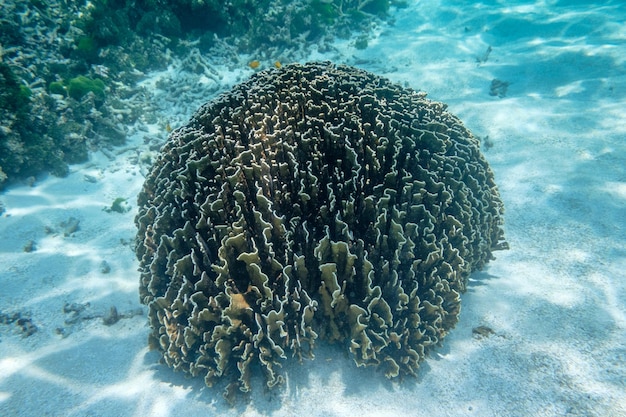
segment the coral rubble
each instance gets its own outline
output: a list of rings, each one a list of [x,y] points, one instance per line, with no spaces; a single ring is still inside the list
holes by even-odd
[[[237,0],[232,2],[184,0],[96,0],[85,2],[7,0],[0,18],[0,90],[7,93],[0,93],[0,189],[12,181],[33,178],[44,171],[63,176],[69,172],[68,164],[86,161],[89,151],[124,144],[129,127],[140,117],[150,120],[155,118],[146,102],[150,93],[135,84],[146,71],[166,67],[177,57],[182,59],[182,70],[207,73],[209,80],[215,78],[202,55],[210,55],[212,60],[228,57],[236,65],[242,53],[250,53],[264,59],[285,59],[313,45],[319,50],[326,49],[334,36],[347,36],[358,29],[368,33],[376,21],[387,17],[391,5],[402,6],[401,2],[386,0],[283,0],[277,1]]]

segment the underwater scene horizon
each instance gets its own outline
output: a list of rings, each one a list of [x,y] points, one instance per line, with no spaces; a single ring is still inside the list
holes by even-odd
[[[585,417],[626,416],[626,52],[626,3],[615,0],[480,0],[147,0],[31,1],[5,0],[0,6],[0,416],[125,417],[213,416],[228,417],[354,416]]]

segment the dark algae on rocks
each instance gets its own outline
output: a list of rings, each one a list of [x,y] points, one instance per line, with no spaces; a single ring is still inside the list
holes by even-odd
[[[291,357],[311,357],[318,339],[343,345],[357,365],[377,368],[390,378],[414,374],[429,350],[438,345],[458,320],[461,293],[465,291],[469,274],[493,259],[492,252],[507,247],[503,235],[503,206],[490,168],[480,152],[478,140],[440,103],[428,100],[425,95],[356,68],[323,62],[265,70],[200,108],[187,125],[173,131],[147,177],[138,201],[136,253],[141,265],[140,300],[149,306],[150,344],[161,352],[164,362],[175,369],[204,379],[209,387],[223,377],[230,381],[225,394],[250,391],[250,373],[262,371],[270,388],[284,380],[278,368]]]

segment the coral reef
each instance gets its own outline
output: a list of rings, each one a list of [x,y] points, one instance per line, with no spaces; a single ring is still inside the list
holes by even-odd
[[[0,17],[0,189],[9,182],[27,178],[46,172],[61,176],[68,172],[68,164],[86,160],[88,150],[124,143],[126,134],[120,122],[132,123],[137,113],[133,111],[117,111],[114,101],[105,96],[105,83],[108,93],[110,80],[105,69],[90,63],[98,58],[98,51],[93,39],[80,32],[73,22],[83,6],[70,2],[21,2],[10,1],[3,3],[3,13]]]
[[[490,168],[480,152],[478,140],[440,103],[428,100],[425,94],[395,85],[385,79],[355,68],[324,63],[294,64],[263,71],[200,108],[187,125],[173,131],[147,177],[138,201],[136,253],[141,265],[140,300],[149,306],[150,344],[162,353],[164,362],[175,369],[204,379],[209,386],[223,378],[229,381],[225,395],[250,391],[250,374],[261,369],[270,388],[284,380],[278,369],[288,356],[311,357],[318,338],[343,345],[358,366],[374,366],[390,378],[414,374],[429,350],[440,343],[459,318],[461,292],[465,291],[469,273],[483,267],[492,257],[492,251],[506,248],[502,230],[503,208]]]
[[[176,0],[166,1],[144,0],[131,1],[119,0],[93,0],[93,6],[81,24],[90,41],[86,43],[87,51],[112,45],[130,45],[136,41],[135,33],[142,36],[155,34],[167,39],[176,39],[190,34],[198,36],[208,33],[229,39],[243,49],[251,50],[269,46],[292,46],[305,38],[311,41],[319,39],[329,29],[341,26],[343,31],[349,31],[350,26],[367,26],[374,16],[386,16],[392,2],[388,0],[323,0],[304,1],[282,0],[277,1],[261,0],[235,0],[227,2],[215,0]]]
[[[46,170],[62,175],[66,172],[66,166],[63,160],[63,152],[53,138],[46,134],[46,122],[50,120],[44,115],[38,115],[33,111],[37,102],[32,96],[32,91],[22,83],[16,74],[14,66],[5,63],[0,60],[0,189],[5,180],[17,176],[25,177]]]
[[[343,36],[357,30],[367,32],[375,20],[386,17],[390,5],[400,3],[387,0],[288,0],[273,1],[239,0],[224,2],[213,0],[96,0],[88,2],[38,1],[23,2],[11,0],[5,2],[0,20],[0,60],[2,66],[2,88],[11,94],[16,91],[27,98],[16,101],[20,109],[4,106],[0,98],[0,189],[11,181],[29,178],[46,171],[58,175],[69,173],[67,164],[85,161],[89,150],[124,144],[126,136],[125,128],[143,114],[147,119],[154,118],[143,103],[121,102],[146,94],[135,83],[148,70],[163,68],[172,63],[173,56],[188,57],[194,51],[220,57],[225,56],[237,64],[242,52],[254,53],[265,60],[290,57],[308,44],[323,50],[334,36]]]

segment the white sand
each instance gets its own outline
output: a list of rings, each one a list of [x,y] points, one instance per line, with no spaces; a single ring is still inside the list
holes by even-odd
[[[143,181],[137,157],[143,150],[143,133],[138,131],[112,161],[99,151],[86,164],[73,166],[69,178],[47,178],[29,186],[12,187],[0,196],[7,210],[0,219],[0,312],[29,314],[39,331],[23,339],[14,325],[0,325],[0,416],[379,416],[626,416],[626,70],[625,7],[618,1],[601,2],[606,6],[558,6],[556,1],[537,1],[535,5],[505,6],[503,2],[430,1],[397,12],[396,26],[389,26],[361,52],[339,41],[338,52],[311,57],[349,63],[430,93],[431,98],[446,102],[478,137],[488,136],[494,147],[483,150],[493,169],[506,207],[506,235],[511,247],[473,277],[464,301],[460,323],[423,365],[418,378],[391,383],[371,369],[359,369],[336,347],[318,346],[316,360],[286,366],[287,386],[267,394],[256,379],[251,401],[230,408],[221,397],[223,386],[208,390],[201,380],[188,380],[158,363],[158,354],[148,351],[146,315],[127,317],[108,327],[96,315],[107,315],[111,306],[129,316],[139,308],[137,263],[133,253],[135,199]],[[74,325],[64,323],[73,315],[63,312],[64,303],[89,304]],[[489,96],[489,85],[494,78],[511,82],[505,98]],[[125,214],[104,211],[118,197],[127,198],[133,209]],[[73,217],[80,221],[79,229],[65,237],[59,224]],[[472,328],[483,325],[492,328],[496,334],[481,339],[472,335]],[[35,241],[35,250],[29,253],[22,250],[29,240]],[[174,121],[187,118],[184,110],[171,116]],[[490,45],[493,49],[485,62],[478,63]],[[111,267],[108,273],[101,272],[103,260]]]

